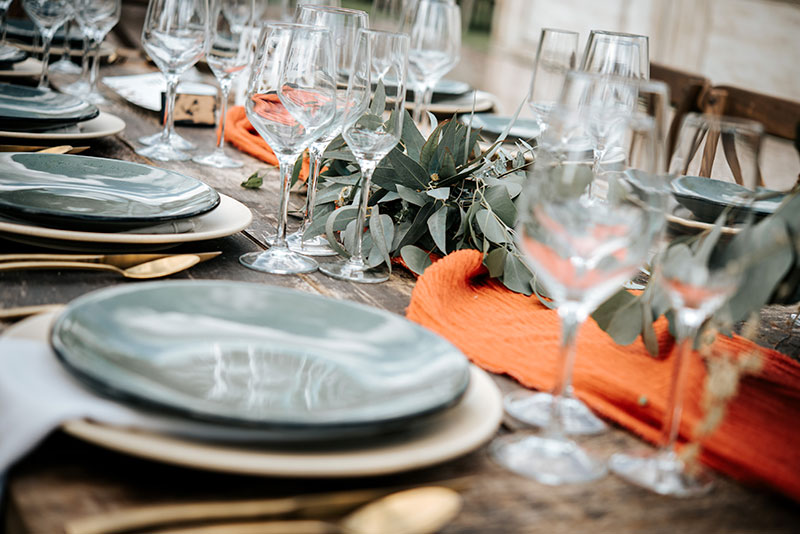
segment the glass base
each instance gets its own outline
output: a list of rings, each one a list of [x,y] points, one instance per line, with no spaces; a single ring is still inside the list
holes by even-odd
[[[71,61],[63,58],[58,61],[54,63],[49,66],[49,70],[52,72],[56,72],[66,74],[81,74],[82,70],[79,66],[75,64]]]
[[[337,279],[350,281],[358,283],[372,284],[384,282],[389,279],[389,273],[387,269],[380,267],[373,269],[369,269],[361,262],[356,262],[351,259],[349,260],[340,260],[321,264],[319,270],[323,273],[329,276]]]
[[[709,492],[713,486],[713,478],[708,472],[698,466],[697,470],[691,473],[685,472],[685,464],[672,452],[659,452],[639,455],[623,454],[619,453],[612,456],[609,462],[611,471],[628,482],[661,495],[680,497],[691,497],[703,495]]]
[[[266,251],[249,253],[242,255],[239,259],[240,263],[248,268],[262,272],[273,274],[297,274],[308,273],[316,271],[319,265],[316,261],[308,257],[291,251],[285,247],[272,247]]]
[[[504,399],[504,404],[506,412],[520,421],[538,428],[547,428],[551,417],[552,403],[555,397],[548,393],[532,393],[526,390],[519,390],[508,394]],[[602,433],[608,430],[607,425],[599,418],[581,401],[574,397],[563,397],[560,402],[564,434],[570,435],[594,435]]]
[[[189,160],[191,156],[179,150],[168,144],[154,144],[156,145],[147,146],[137,149],[136,153],[151,159],[159,161],[185,161]]]
[[[60,88],[61,92],[75,96],[81,96],[89,92],[90,88],[88,83],[81,79],[74,82],[64,86]]]
[[[192,161],[199,164],[219,168],[239,168],[243,166],[243,163],[237,160],[233,159],[226,155],[223,151],[215,150],[213,152],[201,155],[195,156]]]
[[[548,485],[557,485],[588,482],[601,478],[607,474],[606,462],[594,454],[581,448],[572,440],[538,436],[513,434],[497,438],[489,445],[489,453],[495,461],[504,467],[516,473]]]
[[[320,257],[329,256],[335,256],[339,254],[329,245],[328,239],[323,236],[316,236],[312,238],[303,240],[301,231],[299,230],[287,237],[287,242],[290,249],[301,254]]]
[[[169,136],[169,144],[174,148],[181,151],[195,150],[197,146],[178,134],[173,131]],[[159,131],[158,133],[142,137],[138,139],[138,142],[145,145],[153,145],[159,143],[161,138],[161,132]]]

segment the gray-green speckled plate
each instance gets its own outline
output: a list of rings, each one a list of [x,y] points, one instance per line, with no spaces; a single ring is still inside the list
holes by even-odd
[[[59,93],[52,91],[5,83],[0,83],[0,123],[3,130],[24,131],[38,130],[61,127],[92,119],[99,114],[98,108],[92,104],[74,96]]]
[[[39,153],[0,153],[0,214],[60,228],[112,231],[133,228],[195,216],[210,211],[219,204],[219,195],[215,190],[196,179],[173,171],[125,161],[82,156]]]
[[[776,193],[774,197],[752,202],[749,199],[753,192],[735,183],[703,177],[689,176],[681,176],[672,181],[673,193],[677,201],[692,212],[697,219],[704,222],[713,223],[725,208],[730,208],[730,221],[739,222],[744,221],[751,212],[757,219],[762,218],[774,213],[786,196],[773,191],[759,187],[755,192],[758,196],[770,193]]]
[[[89,294],[72,302],[54,325],[50,341],[65,366],[88,385],[106,395],[161,411],[206,421],[275,431],[276,440],[337,439],[394,430],[455,404],[467,388],[470,374],[467,359],[449,342],[398,315],[362,305],[272,286],[220,281],[174,281],[121,286]]]

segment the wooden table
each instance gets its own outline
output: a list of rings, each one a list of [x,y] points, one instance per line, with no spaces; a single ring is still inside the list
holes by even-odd
[[[611,476],[592,484],[551,488],[509,473],[489,460],[485,447],[463,458],[435,467],[400,475],[348,480],[289,480],[221,475],[162,465],[110,452],[56,432],[12,470],[8,482],[5,523],[8,532],[59,533],[68,519],[144,504],[226,498],[252,498],[349,488],[420,484],[467,475],[475,475],[464,493],[465,507],[457,519],[442,532],[451,533],[529,532],[568,533],[592,531],[622,533],[797,532],[800,516],[798,504],[764,490],[750,489],[723,478],[712,495],[687,501],[655,496]],[[403,314],[415,279],[398,269],[389,282],[374,287],[335,281],[319,273],[297,276],[266,275],[241,267],[236,259],[242,253],[266,248],[263,235],[274,228],[278,185],[277,170],[270,169],[261,190],[245,190],[238,184],[253,171],[267,169],[266,165],[241,153],[236,155],[246,163],[242,170],[215,170],[188,162],[156,165],[190,174],[248,205],[255,215],[252,226],[240,234],[213,242],[183,246],[174,251],[222,250],[222,256],[172,277],[178,279],[225,279],[277,285],[338,298],[356,301]],[[0,273],[0,301],[3,307],[65,302],[93,290],[127,282],[113,274],[68,271]],[[121,135],[95,142],[87,154],[150,163],[134,153],[137,137],[158,130],[157,117],[118,100],[109,109],[126,120],[127,128]],[[615,428],[605,435],[584,441],[606,454],[640,445],[628,432]],[[770,345],[782,344],[796,353],[797,342],[779,323],[767,330]],[[201,150],[212,148],[214,136],[212,129],[182,128],[181,133],[197,143]],[[108,67],[104,74],[141,73],[150,66],[132,59],[123,65]],[[21,245],[0,240],[0,252],[27,250]],[[506,378],[495,377],[503,391],[519,387]],[[767,320],[786,318],[784,310],[767,314]],[[513,431],[514,425],[506,424],[500,432]],[[296,196],[293,202],[298,206],[303,199]]]

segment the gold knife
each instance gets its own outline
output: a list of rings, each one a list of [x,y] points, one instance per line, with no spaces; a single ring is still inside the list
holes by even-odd
[[[100,263],[115,266],[124,269],[141,263],[171,256],[173,254],[57,254],[35,253],[31,254],[23,253],[18,254],[0,254],[0,263],[4,262],[19,261],[74,261],[92,263]],[[220,255],[222,251],[213,251],[215,252],[196,253],[192,253],[200,258],[200,262],[211,259]]]

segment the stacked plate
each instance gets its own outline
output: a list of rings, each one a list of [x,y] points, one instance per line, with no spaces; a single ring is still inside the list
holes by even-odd
[[[162,425],[147,425],[134,429],[83,420],[67,422],[62,429],[78,437],[122,452],[179,465],[228,472],[279,476],[326,477],[378,475],[427,466],[460,456],[480,446],[494,434],[503,415],[499,390],[485,373],[470,366],[464,356],[450,343],[400,316],[365,306],[272,286],[220,281],[180,281],[133,284],[99,291],[74,300],[52,325],[41,317],[28,332],[11,330],[7,335],[49,340],[62,365],[91,391],[138,409],[143,416],[157,418]]]
[[[234,200],[220,195],[210,187],[195,179],[176,172],[124,161],[79,156],[37,153],[0,153],[0,237],[63,250],[108,251],[164,248],[184,242],[217,238],[233,234],[249,225],[252,216],[247,208]]]

